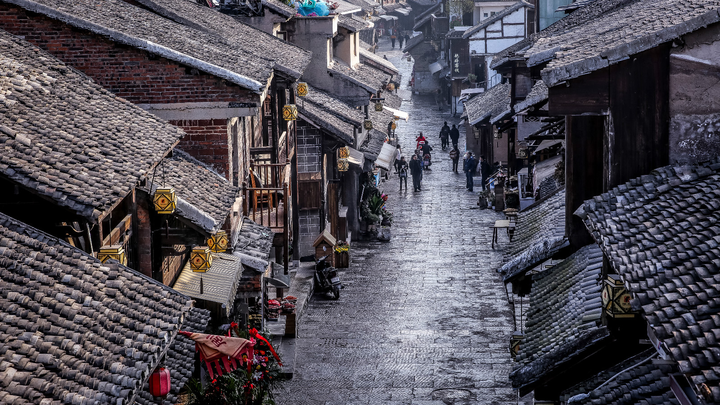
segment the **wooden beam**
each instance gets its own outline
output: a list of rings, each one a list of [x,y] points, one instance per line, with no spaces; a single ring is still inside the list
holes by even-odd
[[[115,244],[119,242],[123,237],[127,231],[131,229],[132,225],[132,213],[125,216],[120,222],[103,240],[103,246],[107,246]]]
[[[548,106],[550,116],[569,115],[605,115],[609,110],[609,92],[608,69],[606,68],[550,88]]]

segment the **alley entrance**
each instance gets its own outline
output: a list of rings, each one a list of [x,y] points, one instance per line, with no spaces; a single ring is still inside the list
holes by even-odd
[[[387,40],[380,42],[379,56],[386,55],[402,72],[403,110],[410,113],[410,122],[400,124],[398,139],[408,159],[419,131],[423,131],[434,148],[432,171],[425,174],[421,192],[400,191],[397,175],[382,183],[379,189],[389,195],[388,206],[393,212],[392,240],[388,242],[352,242],[352,265],[340,273],[345,287],[338,302],[316,295],[303,315],[296,350],[297,354],[294,379],[284,383],[276,398],[279,405],[302,404],[516,404],[517,398],[507,379],[512,365],[508,347],[513,327],[511,313],[497,268],[502,260],[501,250],[492,250],[490,226],[502,216],[493,211],[476,209],[477,193],[466,192],[464,173],[452,174],[448,151],[441,151],[438,133],[444,121],[457,124],[460,119],[440,110],[432,97],[410,96],[407,87],[412,67]],[[460,151],[464,152],[465,139],[461,131]]]

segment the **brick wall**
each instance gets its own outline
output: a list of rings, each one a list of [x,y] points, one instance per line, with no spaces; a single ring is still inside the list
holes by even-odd
[[[318,130],[305,126],[300,126],[297,130],[297,167],[298,173],[308,173],[321,172],[322,168],[322,138]]]
[[[194,120],[170,121],[170,123],[183,129],[187,135],[180,142],[178,146],[192,156],[209,165],[219,173],[230,180],[233,172],[232,167],[232,159],[231,140],[229,139],[228,124],[228,120],[224,119],[218,119],[214,120]]]
[[[299,212],[299,232],[300,240],[298,241],[298,245],[300,256],[314,255],[314,247],[312,246],[314,241],[321,232],[321,220],[319,210],[305,210]]]
[[[137,230],[137,253],[138,261],[136,270],[150,277],[153,275],[152,266],[152,237],[150,217],[150,209],[149,204],[150,198],[145,192],[139,192],[136,198]]]

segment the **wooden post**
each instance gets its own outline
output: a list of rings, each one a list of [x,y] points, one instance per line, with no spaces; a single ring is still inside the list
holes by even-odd
[[[284,209],[283,233],[284,237],[283,248],[284,249],[283,256],[284,274],[288,275],[289,271],[289,245],[290,241],[289,228],[289,222],[290,220],[288,212],[288,192],[289,188],[287,183],[284,183],[283,199]]]

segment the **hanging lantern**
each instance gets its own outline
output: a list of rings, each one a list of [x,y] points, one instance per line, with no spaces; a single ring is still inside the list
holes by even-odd
[[[127,265],[127,260],[126,255],[124,249],[121,245],[110,245],[101,247],[98,253],[98,259],[104,263],[108,260],[114,259],[118,261],[121,265]]]
[[[619,275],[615,274],[609,274],[604,284],[601,296],[603,307],[607,315],[613,318],[631,318],[636,315],[632,312],[630,301],[632,297],[630,293],[625,288],[624,284]]]
[[[207,243],[210,250],[215,253],[224,252],[227,250],[228,240],[226,232],[221,230],[207,239]]]
[[[397,128],[397,124],[394,122],[392,122],[391,125],[391,129],[394,130]]]
[[[346,147],[342,147],[338,148],[338,158],[345,159],[347,159],[349,156],[349,147],[345,146]]]
[[[373,129],[373,125],[371,120],[364,120],[363,127],[364,125],[364,129],[368,130],[368,131]]]
[[[149,392],[155,397],[165,397],[170,392],[171,386],[170,371],[164,367],[161,366],[154,371],[149,378],[148,382],[149,386]]]
[[[295,104],[288,104],[283,107],[283,116],[284,120],[288,121],[292,121],[297,119],[298,117],[298,112],[297,108]]]
[[[190,263],[191,269],[195,272],[206,272],[211,267],[212,263],[212,256],[210,250],[207,246],[199,246],[192,249],[190,256]]]
[[[518,353],[520,348],[520,344],[523,339],[524,339],[524,335],[523,333],[519,331],[515,331],[511,337],[510,350],[511,357],[514,359]]]
[[[376,112],[382,112],[383,110],[383,104],[378,102],[379,103],[375,103],[374,107]]]
[[[176,211],[177,198],[176,194],[173,188],[172,187],[168,188],[158,188],[155,192],[153,199],[153,202],[156,212],[160,214],[172,214]]]
[[[307,83],[303,82],[299,82],[297,85],[297,95],[301,97],[304,97],[308,95],[308,87]]]
[[[338,171],[343,172],[345,172],[349,170],[349,162],[347,158],[338,158],[337,161]]]

